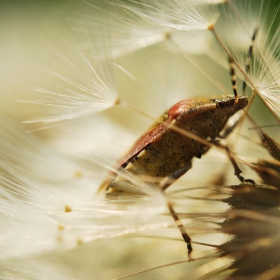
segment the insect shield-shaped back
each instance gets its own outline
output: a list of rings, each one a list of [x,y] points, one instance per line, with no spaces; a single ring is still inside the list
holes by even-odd
[[[194,156],[199,158],[208,150],[208,146],[203,145],[200,141],[184,134],[184,132],[188,132],[200,139],[209,139],[214,140],[219,134],[227,122],[228,118],[248,104],[248,97],[240,97],[236,102],[236,98],[231,96],[216,98],[198,98],[182,100],[174,105],[161,116],[148,131],[136,142],[132,148],[117,164],[116,172],[111,172],[107,180],[101,185],[100,190],[107,190],[111,193],[116,192],[143,194],[146,192],[137,187],[133,182],[143,182],[147,185],[161,188],[163,190],[166,188],[190,169],[192,165],[191,161]]]

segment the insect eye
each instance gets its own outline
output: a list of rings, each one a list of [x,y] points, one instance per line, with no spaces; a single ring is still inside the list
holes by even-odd
[[[234,102],[234,98],[233,100],[225,101],[218,102],[219,107],[221,108],[233,106],[235,101]]]
[[[226,106],[227,105],[223,102],[218,102],[219,107],[222,108]]]

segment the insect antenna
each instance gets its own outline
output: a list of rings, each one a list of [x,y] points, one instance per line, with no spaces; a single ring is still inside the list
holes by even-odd
[[[238,96],[236,84],[236,77],[234,68],[233,64],[233,60],[229,57],[228,58],[229,66],[230,70],[229,72],[231,76],[232,89],[234,94],[236,103],[238,102]]]
[[[248,50],[246,61],[245,68],[247,74],[249,73],[250,69],[250,63],[252,58],[254,45],[256,37],[257,37],[258,32],[258,28],[257,27],[254,31],[253,36],[251,38],[251,42],[250,46]],[[246,88],[246,77],[244,77],[242,88],[243,95],[244,95]]]
[[[256,28],[251,38],[251,43],[249,47],[246,60],[245,67],[246,74],[248,74],[250,70],[250,63],[252,58],[253,52],[254,43],[258,33],[258,28]],[[236,102],[238,102],[238,94],[236,84],[236,78],[234,66],[234,62],[231,56],[228,55],[228,59],[231,78],[232,88],[234,94],[236,98]],[[246,76],[244,76],[243,84],[242,87],[242,91],[243,95],[244,95],[246,88]]]
[[[232,82],[232,86],[233,90],[235,96],[237,96],[236,85],[236,80],[235,71],[233,67],[234,64],[245,78],[247,80],[245,81],[250,81],[250,83],[255,92],[259,94],[260,96],[258,88],[254,85],[247,74],[248,74],[240,65],[236,60],[227,47],[224,43],[219,35],[216,30],[215,25],[210,25],[208,28],[208,29],[214,36],[224,51],[226,55],[229,62],[230,68],[230,73]],[[238,97],[236,99],[238,102]],[[249,47],[249,52],[250,52],[250,48]],[[251,54],[250,54],[250,58],[251,58]],[[254,40],[252,41],[255,41],[255,37]],[[247,64],[250,64],[250,60],[249,63]],[[253,35],[252,38],[254,37]]]

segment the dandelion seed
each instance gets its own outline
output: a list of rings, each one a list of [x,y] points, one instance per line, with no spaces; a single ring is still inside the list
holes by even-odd
[[[168,35],[168,28],[163,27],[159,27],[140,15],[136,14],[128,9],[124,9],[119,5],[117,5],[111,1],[104,1],[103,5],[99,3],[94,3],[86,2],[83,12],[75,12],[75,26],[73,26],[75,31],[85,33],[90,33],[89,28],[85,28],[84,22],[87,21],[90,27],[91,23],[94,27],[98,21],[98,28],[108,28],[110,31],[110,35],[111,47],[103,49],[113,57],[119,57],[154,44],[164,41]],[[88,49],[92,46],[88,41],[84,41],[81,45],[82,49]]]
[[[110,44],[110,40],[106,38],[106,31],[98,29],[98,23],[94,26],[85,24],[84,28],[88,29],[88,33],[78,33],[71,30],[71,24],[66,25],[65,21],[52,28],[49,27],[52,38],[55,38],[53,50],[48,50],[50,67],[46,74],[49,79],[47,85],[34,88],[33,93],[39,99],[35,99],[28,101],[21,101],[41,105],[49,110],[45,112],[45,116],[35,120],[24,121],[27,123],[43,123],[47,124],[71,121],[71,120],[81,118],[87,115],[91,115],[114,106],[117,103],[118,95],[116,83],[114,75],[114,67],[109,56],[104,52],[104,48]],[[86,51],[81,49],[80,42],[84,35],[90,47]],[[57,31],[57,26],[60,26],[59,31]]]
[[[194,5],[195,2],[191,1],[183,1],[179,0],[171,1],[153,1],[152,3],[148,1],[134,1],[132,0],[127,3],[131,3],[131,7],[123,3],[124,7],[141,16],[141,18],[144,18],[161,26],[165,26],[179,30],[200,30],[207,29],[207,26],[214,23],[218,16],[218,14],[216,9],[217,8],[209,5],[199,7]]]

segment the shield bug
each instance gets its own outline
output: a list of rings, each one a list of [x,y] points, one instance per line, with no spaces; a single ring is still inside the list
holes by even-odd
[[[209,142],[218,146],[224,148],[234,168],[235,174],[241,182],[255,183],[251,180],[246,180],[240,175],[242,172],[230,152],[228,147],[219,143],[216,139],[226,126],[228,119],[238,111],[246,107],[248,103],[248,96],[239,97],[237,92],[235,71],[233,66],[234,61],[231,55],[224,49],[227,55],[230,68],[231,79],[234,96],[227,96],[207,98],[200,98],[186,99],[179,102],[163,113],[150,129],[139,139],[125,156],[118,161],[116,171],[111,173],[107,180],[100,186],[99,191],[107,190],[107,194],[114,193],[135,193],[139,194],[131,185],[129,178],[134,177],[138,177],[143,181],[152,187],[158,188],[163,191],[188,171],[192,166],[192,159],[195,157],[199,158],[209,150]],[[189,253],[192,251],[191,241],[182,224],[171,203],[167,200],[167,206],[179,229],[187,245]],[[248,52],[246,66],[246,73],[248,73],[250,68],[250,61],[253,51],[253,46],[257,33],[257,28],[252,38],[252,43]],[[213,25],[210,29],[218,39]],[[244,79],[243,91],[244,93],[246,85]]]
[[[242,109],[248,104],[248,97],[222,96],[224,97],[186,99],[179,102],[174,105],[162,115],[148,131],[139,139],[125,156],[119,160],[115,173],[110,173],[110,178],[101,185],[100,190],[105,190],[109,193],[135,193],[134,189],[130,188],[131,184],[126,174],[133,176],[138,176],[146,183],[153,187],[159,188],[163,191],[184,174],[192,167],[192,159],[195,157],[199,158],[208,151],[209,146],[202,143],[197,138],[214,142],[227,123],[227,121],[233,114]],[[188,246],[189,252],[192,251],[191,242],[171,204],[168,202],[168,207]],[[241,181],[245,180],[240,175],[241,172],[236,163],[234,163],[235,173]],[[195,139],[186,135],[181,132],[189,132]]]

